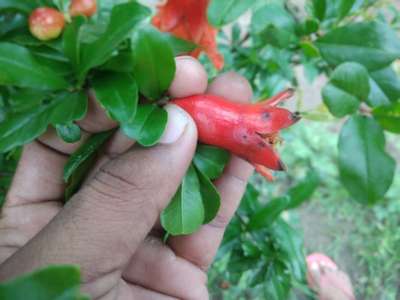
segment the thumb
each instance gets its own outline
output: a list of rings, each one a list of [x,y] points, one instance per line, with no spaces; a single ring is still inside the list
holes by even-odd
[[[196,147],[197,139],[196,126],[186,112],[173,105],[167,105],[169,119],[166,130],[158,146],[147,149],[136,147],[124,154],[113,159],[103,166],[68,203],[46,228],[39,233],[28,245],[20,250],[3,265],[0,271],[0,279],[6,273],[8,278],[47,264],[80,264],[85,282],[95,279],[99,276],[122,269],[156,222],[161,212],[167,205],[176,191],[192,159]]]

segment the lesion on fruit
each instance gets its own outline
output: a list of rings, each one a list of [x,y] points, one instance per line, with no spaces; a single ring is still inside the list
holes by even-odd
[[[280,137],[278,132],[272,133],[264,133],[256,132],[265,142],[272,146],[278,145],[282,144],[284,140],[282,139],[284,138]]]

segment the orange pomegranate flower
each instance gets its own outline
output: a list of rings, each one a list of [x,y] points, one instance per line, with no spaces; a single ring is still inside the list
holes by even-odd
[[[189,54],[197,58],[202,50],[206,53],[217,69],[222,69],[224,62],[223,56],[218,52],[216,40],[217,30],[208,23],[207,16],[207,9],[209,0],[168,0],[165,4],[158,7],[158,12],[152,21],[154,26],[165,32],[169,32],[175,36],[192,42],[200,46]]]

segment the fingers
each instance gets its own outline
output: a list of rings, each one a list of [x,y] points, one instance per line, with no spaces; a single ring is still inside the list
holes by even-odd
[[[63,195],[64,187],[64,182],[62,178],[63,167],[67,159],[67,157],[55,151],[36,141],[25,146],[22,153],[13,181],[8,193],[5,205],[6,209],[8,207],[44,201],[49,201],[58,199]]]
[[[169,89],[170,96],[176,98],[189,96],[206,92],[208,78],[205,70],[199,61],[189,56],[182,56],[176,58],[176,70],[175,77]]]
[[[117,300],[122,300],[132,299],[137,300],[150,300],[148,299],[155,300],[179,300],[176,298],[168,296],[149,290],[137,285],[126,284],[125,288],[125,292],[119,292]]]
[[[169,243],[172,248],[178,255],[192,262],[205,270],[206,270],[211,263],[220,245],[225,229],[235,212],[245,191],[248,179],[253,171],[253,167],[245,161],[233,155],[230,161],[225,169],[222,177],[215,182],[215,184],[221,196],[221,207],[215,219],[209,224],[205,225],[197,232],[188,236],[171,237]],[[209,87],[207,92],[224,97],[233,101],[244,102],[249,102],[252,96],[251,87],[245,78],[232,72],[219,75]]]
[[[183,97],[205,92],[207,85],[207,74],[201,64],[195,58],[188,56],[176,57],[176,68],[175,77],[168,92],[170,96],[174,98],[179,97]],[[104,155],[97,162],[88,177],[91,178],[96,171],[113,157],[117,155],[122,154],[130,148],[134,143],[134,141],[126,137],[124,133],[120,130],[118,130],[106,145],[104,149]]]
[[[176,256],[174,252],[165,244],[159,239],[150,236],[143,242],[136,252],[128,266],[124,271],[123,278],[129,282],[137,284],[145,288],[173,296],[179,299],[194,300],[199,300],[208,299],[208,293],[206,285],[207,281],[207,275],[196,266],[188,261]]]
[[[138,246],[144,239],[157,219],[161,211],[168,203],[176,191],[192,159],[197,141],[197,133],[195,125],[186,112],[175,106],[168,107],[169,119],[167,128],[159,146],[146,149],[136,147],[123,155],[115,158],[101,168],[93,179],[76,194],[46,228],[1,266],[0,279],[10,278],[48,264],[77,264],[81,266],[84,281],[88,282],[102,275],[121,270],[126,265]]]

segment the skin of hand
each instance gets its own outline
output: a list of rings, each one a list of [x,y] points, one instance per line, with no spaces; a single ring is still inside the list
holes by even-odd
[[[313,288],[317,291],[319,300],[355,300],[353,289],[351,282],[347,274],[337,269],[333,269],[327,266],[321,266],[319,265],[310,270],[314,281],[315,281],[315,285]]]
[[[62,201],[65,186],[62,179],[63,167],[69,156],[79,145],[63,143],[51,129],[39,139],[25,147],[0,218],[0,281],[8,280],[49,264],[75,264],[81,266],[82,278],[82,290],[95,299],[142,300],[182,299],[195,300],[208,299],[206,272],[212,261],[221,242],[225,229],[238,206],[253,168],[240,158],[232,156],[222,177],[214,182],[221,195],[221,207],[216,218],[209,224],[203,225],[198,232],[186,236],[170,237],[165,245],[161,240],[162,232],[159,220],[160,213],[168,204],[178,187],[193,157],[197,142],[196,126],[188,115],[177,106],[167,105],[169,118],[166,131],[158,146],[146,149],[138,147],[118,130],[103,149],[100,157],[81,188],[64,207]],[[182,97],[206,92],[223,96],[234,101],[248,102],[252,96],[250,85],[243,77],[231,72],[220,75],[207,87],[207,73],[196,59],[189,57],[176,58],[177,72],[169,91],[170,97]],[[85,119],[78,122],[86,138],[92,133],[116,127],[116,123],[108,119],[91,95],[89,99],[89,112]]]

